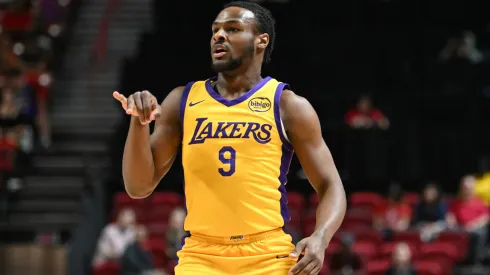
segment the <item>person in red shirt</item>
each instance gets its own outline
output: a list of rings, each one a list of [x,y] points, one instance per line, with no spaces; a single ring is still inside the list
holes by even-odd
[[[359,98],[357,103],[357,107],[349,111],[345,116],[346,122],[350,127],[358,129],[367,129],[374,128],[387,129],[389,126],[389,121],[383,113],[379,110],[374,107],[371,98],[365,95]]]
[[[487,239],[490,214],[488,207],[474,194],[474,187],[476,180],[476,178],[472,176],[464,176],[461,181],[460,189],[458,198],[451,204],[446,220],[449,229],[456,230],[460,229],[469,233],[471,237],[470,252],[469,250],[468,260],[476,263],[481,262],[484,256],[486,239]]]
[[[412,214],[412,210],[410,205],[402,201],[403,194],[402,187],[396,184],[390,186],[387,200],[376,207],[374,215],[373,226],[378,229],[386,232],[387,233],[407,230],[410,224]]]

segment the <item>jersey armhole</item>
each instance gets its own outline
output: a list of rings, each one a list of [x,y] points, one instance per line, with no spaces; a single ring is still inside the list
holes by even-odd
[[[182,94],[180,102],[180,122],[183,130],[184,123],[184,119],[185,111],[187,105],[187,101],[189,96],[190,91],[192,87],[195,82],[189,82],[185,87]]]
[[[287,88],[289,89],[289,85],[286,83],[280,83],[277,88],[275,92],[274,99],[274,117],[276,125],[277,130],[278,128],[278,133],[283,144],[288,150],[292,151],[293,147],[288,138],[285,129],[283,122],[280,115],[280,101],[283,90]]]

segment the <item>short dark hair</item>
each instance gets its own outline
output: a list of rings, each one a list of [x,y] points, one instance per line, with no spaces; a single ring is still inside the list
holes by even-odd
[[[272,52],[274,48],[275,36],[276,36],[275,29],[275,21],[270,11],[267,9],[255,3],[248,2],[242,1],[235,1],[229,3],[224,6],[224,8],[233,7],[239,7],[251,11],[255,15],[257,27],[257,31],[260,33],[268,33],[270,38],[268,46],[265,50],[264,57],[264,63],[268,63],[270,61]]]

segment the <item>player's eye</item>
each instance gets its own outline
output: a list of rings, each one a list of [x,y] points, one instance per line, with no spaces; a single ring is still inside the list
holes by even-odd
[[[236,28],[229,28],[228,31],[231,32],[237,32],[240,30]]]

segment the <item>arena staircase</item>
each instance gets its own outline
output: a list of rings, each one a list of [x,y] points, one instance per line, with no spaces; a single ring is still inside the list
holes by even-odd
[[[66,54],[63,67],[56,76],[53,85],[51,100],[52,145],[48,150],[36,154],[32,161],[33,168],[28,177],[16,203],[10,209],[10,214],[7,222],[10,228],[35,228],[40,232],[56,232],[73,229],[82,214],[82,194],[88,191],[91,183],[86,179],[87,172],[93,168],[100,170],[107,166],[109,162],[108,148],[110,135],[121,116],[121,111],[112,97],[112,91],[117,88],[119,68],[122,58],[132,53],[137,45],[138,34],[150,25],[149,0],[119,0],[118,7],[109,15],[106,38],[100,36],[100,28],[107,9],[106,1],[89,0],[81,7],[71,43]],[[94,47],[101,43],[100,39],[106,39],[106,52],[94,58]]]

